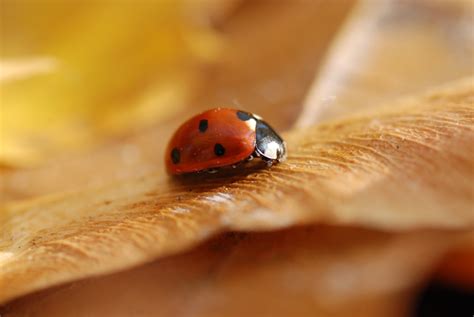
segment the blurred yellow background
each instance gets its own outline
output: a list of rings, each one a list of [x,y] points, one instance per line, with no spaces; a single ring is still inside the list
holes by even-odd
[[[213,61],[219,52],[218,38],[210,26],[211,12],[211,2],[196,8],[196,1],[70,1],[7,1],[1,3],[1,42],[0,65],[1,113],[1,136],[0,159],[3,164],[9,166],[26,166],[37,163],[62,149],[82,147],[94,144],[105,136],[119,133],[127,129],[149,124],[155,120],[165,118],[182,107],[190,90],[197,81],[197,67]]]
[[[0,165],[2,176],[0,187],[3,201],[16,200],[91,186],[99,186],[119,180],[163,172],[163,150],[172,132],[185,118],[203,110],[220,106],[236,107],[262,115],[279,131],[289,130],[299,115],[307,92],[326,51],[355,2],[351,0],[329,1],[288,0],[284,1],[263,0],[257,1],[231,0],[83,1],[8,1],[2,1],[2,44],[0,57],[1,123]]]

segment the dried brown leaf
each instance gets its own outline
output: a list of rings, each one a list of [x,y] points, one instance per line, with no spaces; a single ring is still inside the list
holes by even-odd
[[[474,7],[470,1],[431,1],[419,0],[407,1],[385,0],[375,1],[365,0],[360,2],[329,49],[329,53],[305,101],[304,110],[300,115],[297,125],[301,127],[330,119],[341,118],[365,109],[378,107],[397,97],[414,93],[447,82],[473,74],[474,38],[472,34],[474,15]]]
[[[1,213],[0,268],[0,301],[5,301],[19,295],[62,282],[121,269],[188,248],[217,232],[230,229],[273,229],[304,223],[322,222],[332,224],[347,224],[396,230],[420,228],[468,229],[474,226],[472,179],[473,175],[474,115],[474,90],[472,77],[414,99],[409,99],[390,105],[382,112],[288,133],[289,157],[287,162],[268,169],[251,168],[220,173],[213,177],[204,174],[179,180],[170,179],[159,173],[102,188],[49,197],[6,206]]]
[[[166,316],[259,316],[365,316],[407,316],[412,309],[412,300],[419,287],[429,275],[432,266],[446,250],[457,243],[464,235],[455,232],[421,231],[401,234],[351,228],[318,226],[314,227],[302,227],[268,233],[231,233],[218,237],[187,253],[159,260],[141,267],[112,275],[81,281],[19,299],[5,307],[6,316],[107,316],[153,315]]]

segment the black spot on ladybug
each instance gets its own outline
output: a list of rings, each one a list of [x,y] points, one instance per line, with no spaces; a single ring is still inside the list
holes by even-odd
[[[236,113],[238,118],[243,121],[246,121],[252,118],[251,114],[248,113],[243,111],[237,111],[237,113]]]
[[[202,120],[200,120],[199,125],[199,131],[203,133],[207,130],[208,126],[208,120],[204,119]]]
[[[225,154],[225,149],[222,144],[216,143],[214,147],[214,152],[216,156],[221,156]]]
[[[180,151],[176,148],[174,148],[171,152],[171,157],[172,161],[174,164],[178,164],[180,161]]]

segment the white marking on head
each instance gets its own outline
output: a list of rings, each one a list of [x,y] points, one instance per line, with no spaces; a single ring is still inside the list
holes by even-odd
[[[273,159],[277,159],[278,155],[278,151],[280,148],[280,144],[274,141],[267,143],[264,151],[264,155],[269,158]]]
[[[256,127],[256,123],[257,123],[256,119],[252,118],[248,119],[250,120],[245,121],[245,122],[249,128],[253,131],[255,131]]]

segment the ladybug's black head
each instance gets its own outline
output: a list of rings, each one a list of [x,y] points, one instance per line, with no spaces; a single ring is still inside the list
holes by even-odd
[[[256,127],[256,151],[264,160],[271,161],[276,161],[280,162],[286,159],[286,145],[282,138],[263,120],[257,120]]]

